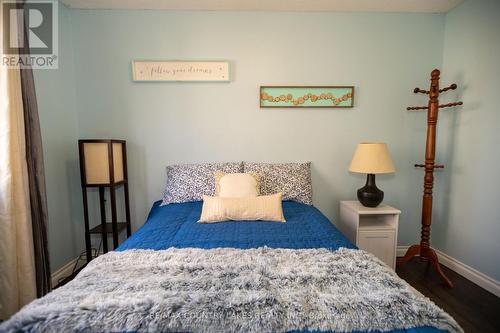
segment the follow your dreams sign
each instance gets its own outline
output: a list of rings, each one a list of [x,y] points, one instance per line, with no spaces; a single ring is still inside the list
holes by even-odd
[[[11,68],[18,67],[22,68],[30,66],[35,69],[58,69],[58,1],[46,0],[18,1],[0,0],[1,27],[1,58],[0,65],[6,67]]]

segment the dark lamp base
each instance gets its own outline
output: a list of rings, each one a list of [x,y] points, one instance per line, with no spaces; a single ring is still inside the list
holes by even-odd
[[[367,180],[365,186],[357,190],[357,195],[358,199],[363,206],[370,207],[377,207],[383,200],[384,196],[384,192],[377,188],[375,182],[375,174],[367,174]]]

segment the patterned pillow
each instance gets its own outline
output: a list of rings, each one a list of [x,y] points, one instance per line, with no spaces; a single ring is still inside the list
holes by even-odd
[[[204,195],[212,196],[215,195],[215,187],[214,172],[219,171],[227,173],[237,173],[242,172],[242,162],[236,163],[216,163],[194,164],[172,165],[167,167],[167,183],[163,198],[162,205],[166,205],[172,203],[181,203],[195,201],[201,201]]]
[[[267,195],[281,192],[283,195],[283,200],[291,200],[310,205],[312,205],[312,189],[310,167],[311,162],[301,163],[260,163],[244,162],[243,166],[245,173],[257,173],[261,175],[261,195]]]

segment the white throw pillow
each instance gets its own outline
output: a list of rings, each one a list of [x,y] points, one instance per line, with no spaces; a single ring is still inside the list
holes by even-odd
[[[201,216],[198,223],[210,223],[221,222],[230,220],[243,221],[252,221],[259,220],[281,222],[285,222],[282,207],[282,194],[278,193],[272,195],[252,197],[230,198],[203,196],[203,204]]]
[[[257,197],[260,193],[260,175],[253,173],[232,173],[216,172],[214,173],[216,188],[216,196],[220,197],[231,198],[252,197]]]

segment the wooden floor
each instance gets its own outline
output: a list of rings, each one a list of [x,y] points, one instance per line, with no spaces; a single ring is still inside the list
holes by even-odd
[[[416,258],[409,262],[397,268],[398,275],[447,312],[459,323],[466,333],[473,332],[489,333],[487,332],[500,333],[500,298],[481,288],[458,274],[443,266],[442,269],[454,285],[454,288],[450,289],[443,285],[437,275],[432,268],[427,269],[427,264]]]

